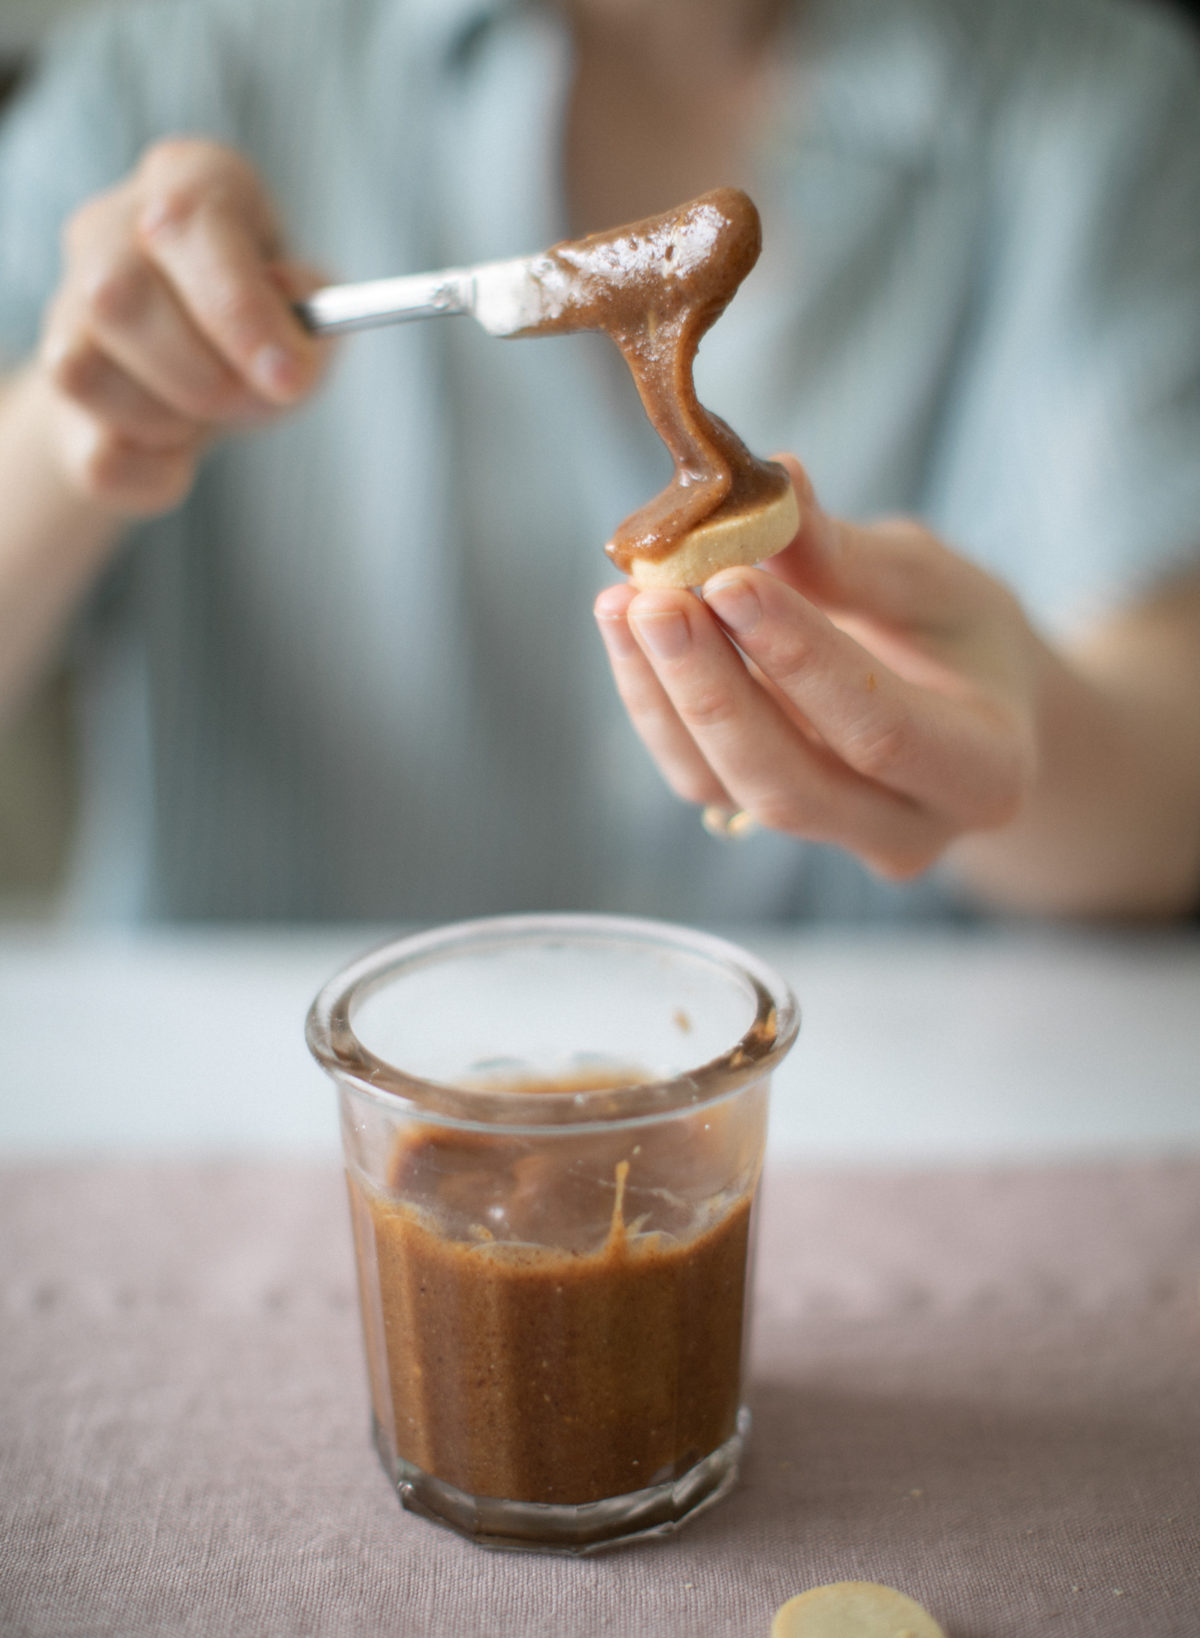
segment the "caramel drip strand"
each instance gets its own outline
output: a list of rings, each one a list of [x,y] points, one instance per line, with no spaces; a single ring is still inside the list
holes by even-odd
[[[547,334],[591,330],[607,333],[623,353],[648,417],[670,453],[676,470],[667,488],[621,523],[607,549],[617,566],[628,573],[634,558],[665,558],[690,531],[720,511],[742,511],[776,498],[788,485],[783,468],[755,458],[736,434],[698,401],[692,372],[699,345],[757,260],[761,249],[761,222],[755,206],[741,190],[723,187],[662,215],[621,228],[554,246],[534,268],[544,293],[546,315],[526,333]]]

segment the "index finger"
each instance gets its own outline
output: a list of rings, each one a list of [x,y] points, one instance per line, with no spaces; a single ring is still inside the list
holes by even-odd
[[[272,267],[280,248],[278,227],[267,195],[254,170],[234,152],[204,142],[182,142],[161,146],[146,162],[138,233],[144,249],[170,283],[195,324],[226,361],[264,398],[279,405],[294,403],[312,386],[318,369],[318,346],[296,318]]]
[[[993,702],[949,681],[943,689],[908,682],[838,628],[824,613],[766,573],[745,569],[723,571],[706,583],[702,595],[742,650],[842,760],[860,776],[964,825],[983,826],[1009,819],[1020,788],[1027,747],[1016,717],[999,701]]]

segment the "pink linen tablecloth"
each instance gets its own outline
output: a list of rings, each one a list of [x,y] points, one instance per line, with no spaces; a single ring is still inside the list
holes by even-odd
[[[333,1166],[170,1163],[29,1166],[0,1172],[0,1634],[24,1638],[264,1638],[441,1635],[469,1638],[766,1638],[773,1609],[803,1587],[844,1578],[884,1580],[925,1602],[953,1638],[1195,1638],[1200,1632],[1200,1159],[1148,1163],[883,1174],[775,1169],[767,1179],[755,1330],[752,1452],[738,1493],[671,1539],[583,1561],[488,1553],[401,1511],[367,1442],[367,1410],[341,1181]]]

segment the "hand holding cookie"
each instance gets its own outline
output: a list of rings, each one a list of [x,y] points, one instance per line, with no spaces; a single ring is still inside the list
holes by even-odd
[[[789,546],[762,566],[723,571],[706,581],[701,592],[617,585],[602,592],[595,609],[619,691],[633,723],[672,789],[687,802],[745,812],[765,828],[850,849],[881,876],[900,880],[923,871],[963,834],[1001,827],[1020,813],[1034,781],[1038,728],[1038,685],[1046,654],[1013,595],[918,524],[904,519],[857,527],[823,513],[799,464],[789,459],[801,526]]]

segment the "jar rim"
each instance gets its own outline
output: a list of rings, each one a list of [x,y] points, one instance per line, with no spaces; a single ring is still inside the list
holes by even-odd
[[[339,1084],[391,1111],[454,1125],[519,1127],[525,1130],[631,1124],[657,1120],[674,1111],[705,1105],[767,1077],[791,1048],[799,1028],[799,1008],[791,988],[781,976],[752,953],[719,936],[668,922],[613,914],[552,912],[488,917],[446,924],[389,940],[346,964],[321,988],[308,1013],[305,1039],[314,1058]],[[619,944],[677,952],[705,962],[739,981],[752,1000],[755,1015],[747,1029],[718,1056],[676,1076],[583,1090],[521,1092],[505,1088],[457,1085],[416,1076],[376,1055],[356,1034],[353,1016],[367,998],[407,972],[446,961],[469,949],[472,953],[549,943],[594,947]]]

